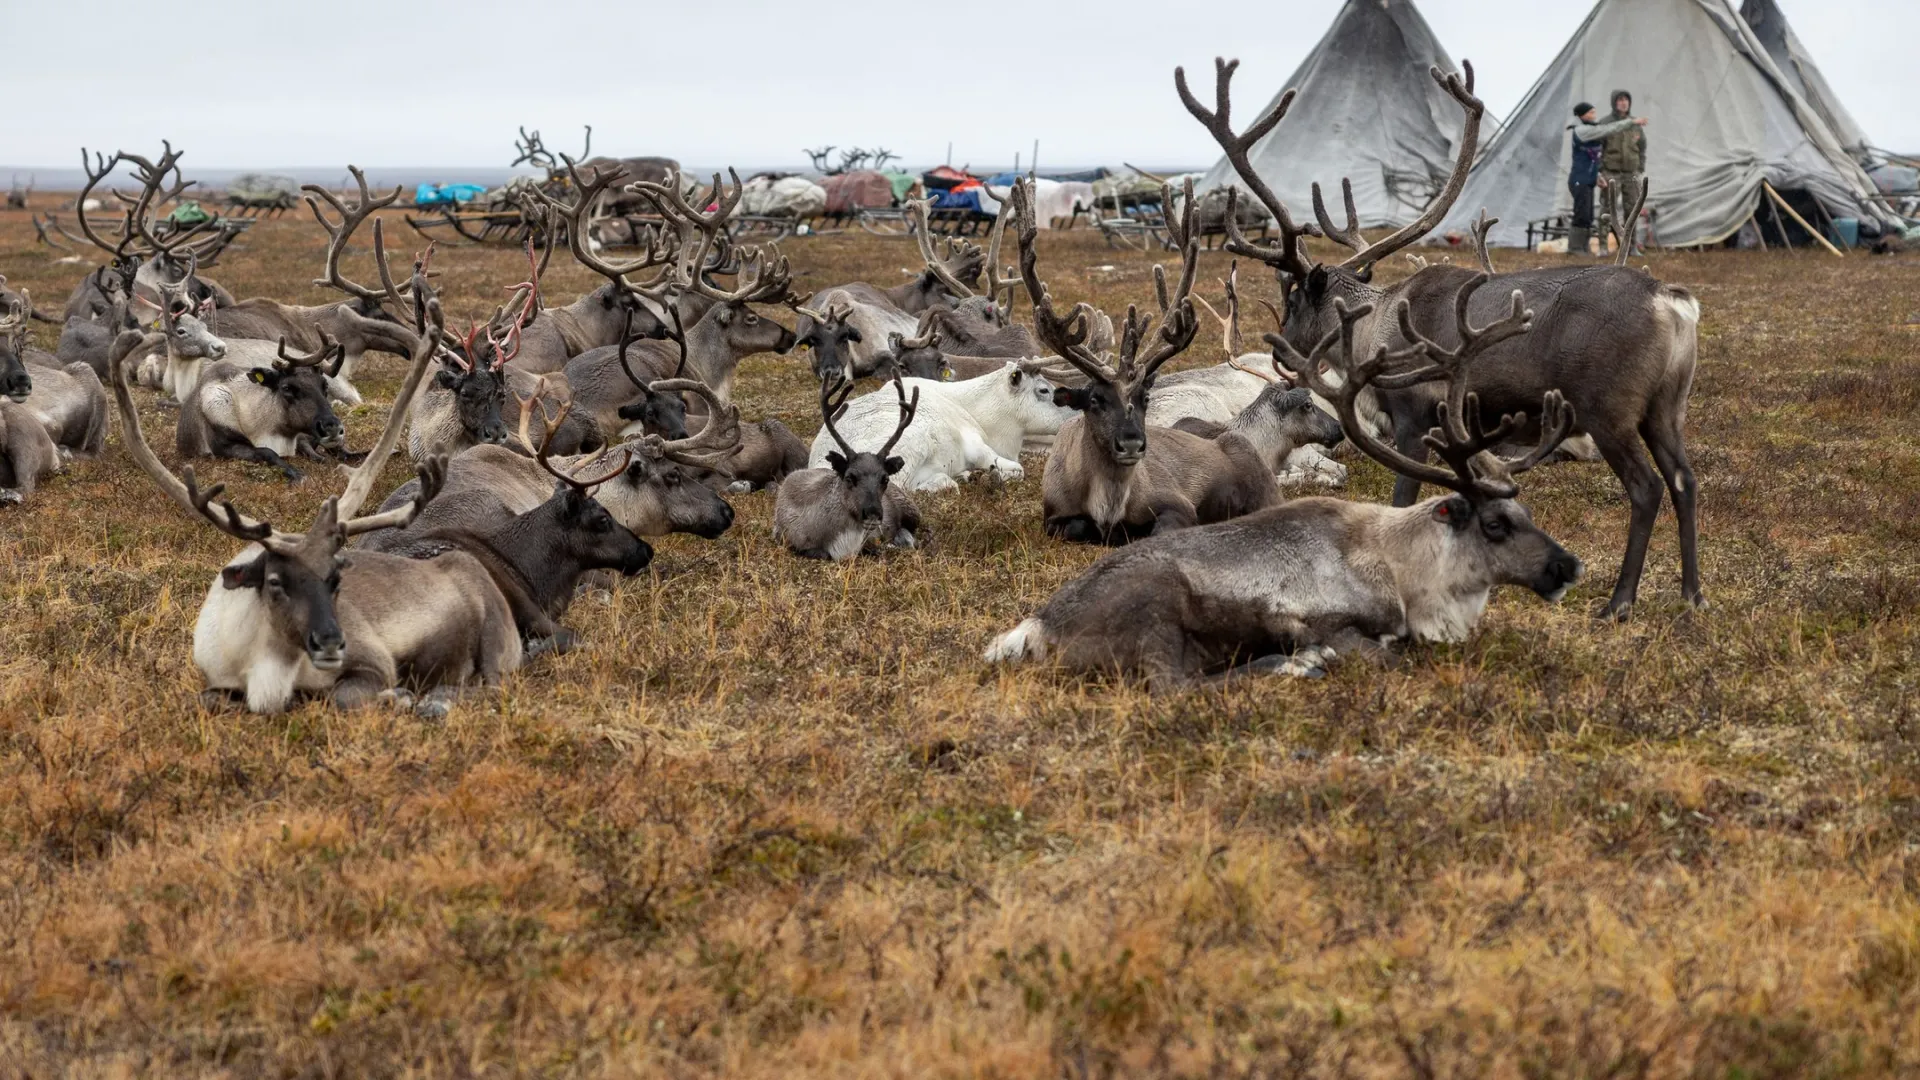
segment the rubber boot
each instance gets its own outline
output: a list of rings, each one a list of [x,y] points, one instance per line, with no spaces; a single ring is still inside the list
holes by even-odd
[[[1590,256],[1590,229],[1581,227],[1570,227],[1568,233],[1568,254],[1582,257]]]

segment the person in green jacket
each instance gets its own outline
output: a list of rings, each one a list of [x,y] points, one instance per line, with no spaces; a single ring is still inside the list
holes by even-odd
[[[1644,124],[1644,120],[1626,119],[1604,123],[1599,122],[1596,108],[1590,103],[1582,102],[1574,107],[1576,124],[1570,126],[1572,137],[1569,182],[1573,211],[1568,233],[1568,253],[1582,256],[1590,254],[1589,242],[1594,222],[1595,190],[1608,137],[1634,128],[1636,124]]]
[[[1600,185],[1603,201],[1603,224],[1614,233],[1617,244],[1632,244],[1637,234],[1637,223],[1631,220],[1643,184],[1646,152],[1645,117],[1632,117],[1632,95],[1623,89],[1614,92],[1612,99],[1613,112],[1607,119],[1608,124],[1632,120],[1632,126],[1621,127],[1606,137],[1601,159]]]

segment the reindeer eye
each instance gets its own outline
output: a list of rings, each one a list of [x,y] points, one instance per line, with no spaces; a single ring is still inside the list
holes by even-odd
[[[1486,519],[1483,523],[1483,532],[1491,540],[1495,542],[1502,542],[1510,537],[1512,530],[1511,523],[1503,517]]]

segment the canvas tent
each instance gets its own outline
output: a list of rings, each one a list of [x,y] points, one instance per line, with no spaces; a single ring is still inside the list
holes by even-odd
[[[1482,208],[1500,220],[1488,240],[1503,247],[1524,245],[1528,222],[1568,212],[1572,201],[1565,182],[1569,171],[1571,107],[1582,100],[1604,105],[1615,88],[1633,92],[1635,113],[1649,117],[1647,174],[1658,243],[1669,247],[1714,243],[1733,235],[1760,205],[1763,179],[1794,198],[1814,201],[1832,217],[1860,218],[1868,231],[1897,224],[1883,203],[1874,202],[1874,185],[1775,64],[1729,0],[1601,0],[1484,151],[1458,200],[1436,232],[1465,234]]]
[[[1310,216],[1311,186],[1316,180],[1337,196],[1340,178],[1350,178],[1363,227],[1394,227],[1415,219],[1449,175],[1462,118],[1457,104],[1429,77],[1429,67],[1457,70],[1411,0],[1347,0],[1327,32],[1280,91],[1294,87],[1300,94],[1290,114],[1250,150],[1251,165],[1284,202]],[[1223,158],[1206,173],[1198,187],[1202,192],[1236,183],[1234,167]],[[1196,90],[1210,101],[1210,85]]]
[[[1840,101],[1786,20],[1775,0],[1743,0],[1741,14],[1776,66],[1813,111],[1819,115],[1843,148],[1864,165],[1870,158],[1869,141],[1865,133]]]

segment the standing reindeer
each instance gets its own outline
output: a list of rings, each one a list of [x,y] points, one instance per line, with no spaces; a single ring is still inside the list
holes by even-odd
[[[1476,270],[1429,264],[1393,287],[1373,285],[1372,267],[1422,238],[1444,217],[1460,194],[1475,156],[1484,105],[1473,93],[1473,66],[1463,63],[1464,76],[1431,69],[1432,76],[1463,109],[1465,120],[1454,169],[1443,190],[1415,221],[1372,243],[1361,234],[1350,185],[1343,181],[1347,226],[1335,226],[1315,185],[1314,209],[1320,232],[1354,252],[1335,265],[1312,262],[1303,243],[1314,227],[1299,225],[1249,162],[1248,151],[1286,116],[1296,97],[1291,90],[1241,134],[1230,121],[1230,83],[1239,61],[1217,60],[1214,108],[1207,109],[1189,90],[1183,69],[1175,69],[1176,88],[1185,106],[1221,146],[1244,187],[1273,217],[1281,234],[1274,243],[1254,243],[1241,234],[1231,207],[1226,215],[1227,251],[1274,267],[1284,291],[1284,338],[1294,349],[1307,350],[1343,326],[1338,305],[1371,313],[1353,328],[1363,343],[1396,348],[1423,341],[1461,343],[1470,319],[1496,315],[1506,294],[1517,291],[1534,315],[1532,332],[1492,344],[1471,372],[1471,389],[1491,412],[1521,412],[1555,389],[1576,409],[1581,426],[1626,488],[1632,507],[1628,544],[1614,589],[1601,614],[1624,618],[1635,601],[1652,528],[1666,492],[1673,498],[1679,525],[1682,595],[1690,604],[1704,604],[1697,555],[1697,486],[1683,440],[1687,404],[1696,364],[1700,306],[1690,292],[1623,266],[1554,268],[1493,275],[1493,289],[1468,289]],[[1433,384],[1381,379],[1362,416],[1385,415],[1398,455],[1423,462],[1442,399]],[[1418,473],[1403,470],[1394,490],[1394,506],[1412,505],[1423,482]]]
[[[1332,404],[1354,445],[1401,475],[1449,488],[1456,493],[1401,509],[1322,498],[1300,499],[1228,522],[1153,537],[1107,556],[1058,591],[1036,615],[995,640],[985,654],[988,662],[1050,661],[1069,671],[1143,677],[1156,690],[1246,673],[1318,676],[1336,655],[1351,654],[1383,661],[1400,641],[1458,642],[1473,632],[1494,587],[1517,584],[1555,602],[1582,576],[1583,564],[1533,524],[1511,479],[1542,461],[1574,425],[1575,413],[1556,390],[1543,395],[1539,444],[1518,460],[1495,457],[1493,450],[1528,424],[1526,415],[1508,415],[1488,430],[1468,378],[1472,364],[1526,330],[1532,316],[1514,295],[1509,316],[1476,330],[1464,321],[1454,330],[1461,346],[1440,350],[1428,338],[1398,350],[1365,342],[1360,330],[1375,313],[1371,303],[1335,302],[1336,325],[1304,355],[1280,335],[1267,335],[1277,360]],[[1425,440],[1446,466],[1434,467],[1383,443],[1360,417],[1361,396],[1392,386],[1430,385],[1439,394],[1438,427]],[[1487,275],[1465,282],[1453,310],[1464,313]],[[1410,318],[1403,300],[1397,317]]]
[[[915,547],[920,523],[919,511],[908,494],[888,481],[905,463],[890,453],[913,419],[921,397],[917,388],[909,401],[902,380],[893,379],[900,414],[893,433],[877,452],[857,452],[837,433],[833,418],[855,386],[850,382],[822,388],[820,400],[824,427],[840,448],[826,455],[827,468],[810,468],[793,473],[780,483],[774,510],[773,535],[802,557],[843,562],[857,557],[872,538],[895,547]]]

